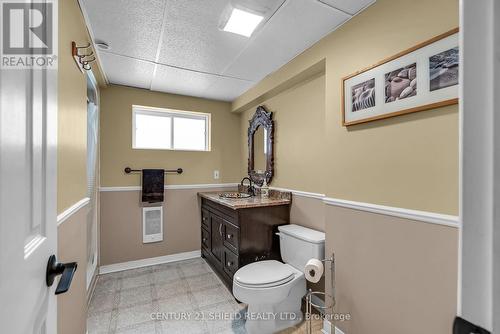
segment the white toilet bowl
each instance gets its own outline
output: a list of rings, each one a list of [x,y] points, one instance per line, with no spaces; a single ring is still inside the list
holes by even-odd
[[[281,257],[285,263],[273,260],[255,262],[244,266],[237,271],[233,278],[233,295],[239,300],[248,304],[246,329],[249,334],[270,334],[295,325],[302,320],[301,304],[302,298],[306,293],[306,282],[303,272],[307,261],[312,258],[324,258],[324,249],[325,233],[297,225],[291,224],[279,226],[280,246]]]
[[[233,295],[239,300],[248,304],[247,317],[245,328],[249,334],[257,333],[261,334],[274,333],[280,330],[296,325],[302,321],[301,302],[302,298],[306,293],[306,281],[303,273],[291,266],[274,260],[251,263],[241,268],[235,273],[233,283]]]

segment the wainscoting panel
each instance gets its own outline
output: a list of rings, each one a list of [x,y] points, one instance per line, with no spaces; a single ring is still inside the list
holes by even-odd
[[[327,241],[326,248],[327,253],[334,252],[336,263],[336,312],[349,313],[352,320],[335,324],[346,333],[361,333],[380,334],[395,333],[418,334],[424,331],[428,333],[451,333],[453,320],[456,313],[458,265],[458,228],[451,226],[424,223],[414,220],[339,206],[325,205]]]
[[[231,191],[236,189],[235,183],[229,186],[225,185],[196,186],[169,188],[165,189],[165,199],[163,204],[163,227],[164,239],[160,242],[142,244],[142,207],[140,196],[141,192],[137,188],[126,190],[120,189],[116,191],[109,189],[101,192],[101,214],[100,265],[105,266],[113,264],[146,259],[187,252],[195,251],[200,249],[200,227],[201,221],[199,200],[196,193],[210,191]]]

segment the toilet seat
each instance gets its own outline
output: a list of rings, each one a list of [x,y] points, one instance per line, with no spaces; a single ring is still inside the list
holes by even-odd
[[[297,270],[287,264],[285,264],[275,260],[268,260],[266,261],[254,262],[239,269],[234,276],[234,280],[241,286],[252,288],[267,288],[274,287],[285,284],[294,279]]]

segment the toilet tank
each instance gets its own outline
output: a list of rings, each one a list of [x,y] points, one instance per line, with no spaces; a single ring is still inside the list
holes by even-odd
[[[297,269],[303,271],[308,260],[312,258],[323,260],[325,256],[325,233],[298,225],[292,224],[288,225],[283,225],[278,227],[280,240],[280,248],[282,260]]]

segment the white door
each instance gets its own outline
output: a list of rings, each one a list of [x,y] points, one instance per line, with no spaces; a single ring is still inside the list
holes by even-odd
[[[461,181],[461,249],[459,283],[458,317],[466,321],[457,321],[459,333],[500,333],[500,116],[500,2],[496,0],[460,0],[461,57],[461,103]]]
[[[57,98],[57,74],[55,70],[0,69],[0,264],[0,333],[17,334],[33,333],[53,334],[57,333],[57,322],[55,288],[57,281],[48,289],[46,282],[46,269],[49,256],[57,252],[56,192]]]

